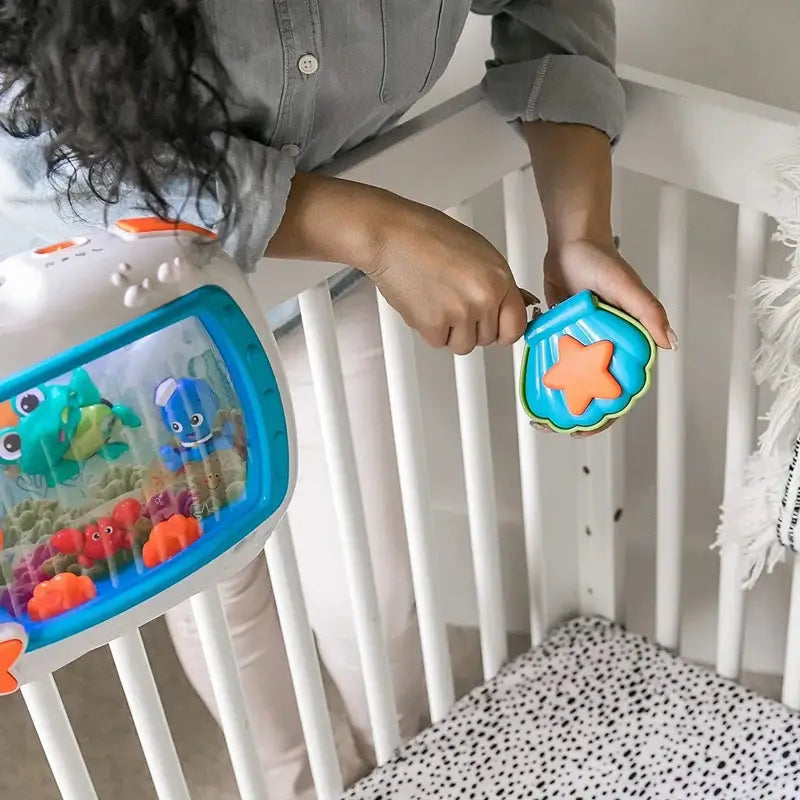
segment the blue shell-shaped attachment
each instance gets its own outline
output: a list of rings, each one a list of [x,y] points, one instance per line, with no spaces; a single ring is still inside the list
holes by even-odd
[[[525,333],[526,346],[521,369],[521,399],[526,411],[533,420],[562,432],[585,431],[599,428],[611,419],[623,415],[649,388],[657,348],[648,332],[636,321],[622,312],[601,302],[590,291],[584,291],[557,305],[531,322]],[[587,347],[598,342],[609,342],[613,348],[607,370],[611,376],[610,385],[619,385],[614,397],[592,397],[582,412],[576,415],[570,411],[564,388],[548,388],[547,383],[553,384],[558,382],[545,377],[560,360],[560,345],[563,337],[568,337]],[[576,342],[567,342],[577,348]],[[607,344],[602,350],[607,353]]]

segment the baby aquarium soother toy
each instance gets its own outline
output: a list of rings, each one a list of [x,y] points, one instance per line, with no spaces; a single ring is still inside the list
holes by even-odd
[[[184,223],[171,224],[151,217],[122,220],[107,230],[40,248],[0,262],[0,694],[12,692],[22,683],[38,679],[136,625],[140,625],[246,565],[260,550],[284,513],[295,484],[295,438],[286,385],[274,339],[241,271],[223,252],[212,232]]]
[[[619,310],[601,302],[591,292],[583,291],[534,318],[529,324],[525,334],[525,346],[520,379],[521,400],[526,411],[533,420],[558,432],[575,432],[596,430],[623,414],[649,389],[656,348],[651,336],[639,323]]]

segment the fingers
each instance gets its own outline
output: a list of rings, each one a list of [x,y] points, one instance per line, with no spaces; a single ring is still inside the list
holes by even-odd
[[[466,323],[450,329],[447,344],[448,349],[457,355],[466,355],[472,352],[477,345],[478,333],[477,325]]]
[[[638,320],[649,332],[658,346],[664,349],[677,349],[678,342],[677,337],[670,325],[666,310],[657,298],[644,284],[632,268],[622,260],[609,259],[610,265],[605,265],[600,274],[599,280],[602,297],[608,302],[620,308]]]
[[[450,327],[445,324],[420,326],[419,330],[422,337],[427,344],[433,348],[438,349],[445,347],[447,345],[450,334]]]
[[[514,285],[499,304],[495,301],[483,305],[483,312],[476,321],[471,313],[451,319],[445,346],[456,355],[466,355],[478,346],[485,347],[495,343],[507,346],[513,344],[523,335],[528,323],[525,301],[521,292]],[[439,334],[430,337],[426,336],[427,341],[441,339]],[[475,310],[480,314],[480,306]]]
[[[497,341],[499,328],[499,308],[495,307],[480,319],[477,326],[477,346],[487,347]]]
[[[457,289],[426,303],[427,298],[420,296],[415,298],[413,304],[403,306],[393,292],[384,292],[384,287],[378,286],[390,304],[398,308],[406,324],[418,331],[426,343],[434,348],[447,348],[455,355],[468,355],[478,346],[486,347],[495,343],[511,345],[523,335],[528,323],[527,301],[538,302],[537,298],[518,289],[509,274],[509,279],[482,285],[459,285]]]
[[[589,431],[576,431],[570,434],[570,438],[583,439],[592,437],[602,433],[612,426],[616,421],[614,418],[600,428]],[[554,429],[547,425],[539,422],[531,421],[529,426],[537,432],[548,433],[553,433]]]
[[[677,338],[671,329],[666,311],[658,299],[643,285],[638,286],[632,284],[620,300],[620,307],[639,321],[648,330],[658,346],[664,349],[676,349],[677,343]]]
[[[497,340],[499,344],[506,346],[512,345],[520,339],[524,333],[528,323],[527,312],[525,301],[519,290],[515,286],[507,294],[500,307]]]
[[[580,439],[590,438],[606,431],[616,422],[616,418],[608,421],[605,425],[590,431],[577,431],[570,434],[571,438]]]
[[[434,348],[447,348],[456,355],[467,355],[478,346],[487,346],[498,340],[498,311],[496,307],[494,312],[489,312],[476,322],[473,317],[467,316],[459,317],[455,316],[448,320],[419,325],[419,332],[428,345]]]

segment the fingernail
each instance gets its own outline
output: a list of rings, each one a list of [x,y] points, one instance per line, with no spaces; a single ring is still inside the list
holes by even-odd
[[[675,351],[679,351],[679,341],[677,335],[671,327],[668,327],[667,332],[667,338],[670,345],[671,350]]]
[[[534,429],[538,431],[549,433],[552,430],[548,426],[541,423],[530,422],[530,426]]]

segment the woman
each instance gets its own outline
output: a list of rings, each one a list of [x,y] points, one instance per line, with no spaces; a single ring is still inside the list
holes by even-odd
[[[380,352],[372,283],[430,345],[461,354],[492,343],[511,344],[521,336],[526,322],[524,302],[504,258],[480,235],[439,212],[379,189],[316,174],[314,169],[379,133],[396,120],[443,74],[469,11],[492,15],[496,58],[488,65],[483,89],[502,117],[518,124],[529,145],[549,236],[544,272],[547,301],[554,303],[587,288],[639,318],[662,348],[676,345],[664,309],[615,250],[610,222],[611,146],[621,133],[625,93],[614,72],[615,27],[612,0],[210,0],[6,0],[0,3],[0,67],[4,134],[0,143],[0,203],[3,255],[141,210],[215,227],[243,270],[252,271],[262,256],[343,263],[355,269],[333,280],[352,415],[358,418],[356,446],[365,493],[372,551],[404,736],[413,734],[425,716],[420,665]],[[301,473],[292,515],[310,611],[338,713],[337,734],[348,778],[356,775],[370,763],[366,714],[334,532],[332,505],[316,425],[302,338],[291,317],[276,320],[297,406]],[[222,587],[271,795],[287,799],[313,796],[263,559]],[[214,706],[189,616],[178,608],[168,618],[176,646],[194,684],[213,712]]]

